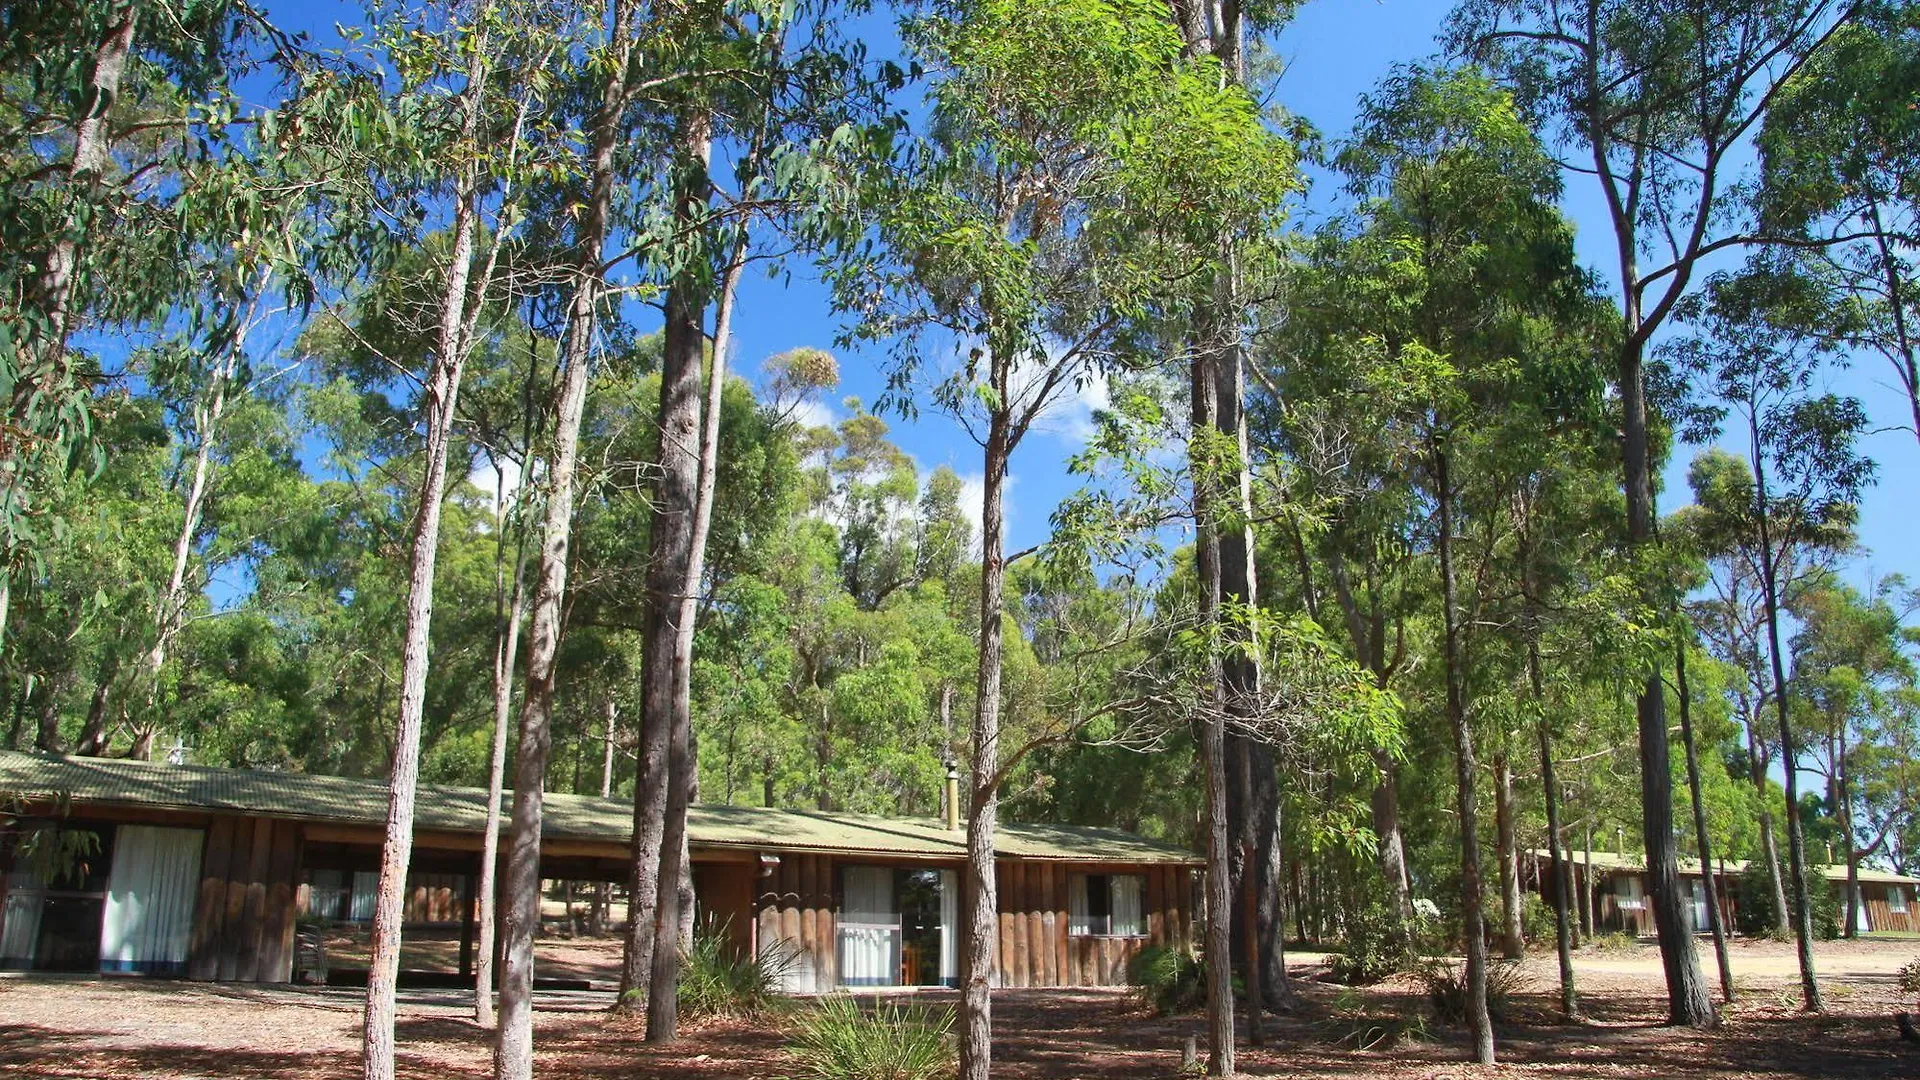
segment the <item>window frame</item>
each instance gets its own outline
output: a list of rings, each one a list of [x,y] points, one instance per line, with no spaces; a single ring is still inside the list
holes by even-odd
[[[1150,938],[1149,915],[1144,874],[1129,872],[1088,872],[1071,874],[1069,878],[1068,934],[1069,938],[1134,940]],[[1131,879],[1135,884],[1137,923],[1127,932],[1115,932],[1115,882],[1121,879]],[[1103,913],[1094,916],[1094,882],[1104,885],[1099,903]],[[1077,895],[1085,897],[1086,913],[1076,915],[1073,911],[1073,898]]]

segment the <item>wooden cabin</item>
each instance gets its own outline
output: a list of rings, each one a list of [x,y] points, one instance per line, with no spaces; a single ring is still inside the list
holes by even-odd
[[[27,809],[0,839],[0,968],[144,973],[237,982],[288,982],[310,977],[297,928],[370,919],[387,804],[385,783],[347,778],[0,751],[0,795]],[[701,805],[688,815],[696,909],[746,951],[781,954],[790,992],[824,992],[843,987],[958,984],[965,834],[938,821],[772,808]],[[995,980],[1005,987],[1124,985],[1130,960],[1149,944],[1194,942],[1198,856],[1118,830],[1004,823],[996,835],[998,909]],[[410,927],[459,927],[458,975],[470,977],[485,794],[480,788],[421,787],[405,916]],[[625,800],[548,793],[542,835],[542,878],[624,884],[629,875],[632,804]],[[83,857],[63,875],[15,850],[20,837],[39,824],[90,837]]]
[[[1585,890],[1596,931],[1651,936],[1656,932],[1647,897],[1647,877],[1643,855],[1578,849],[1561,854],[1570,860],[1576,889]],[[1861,897],[1856,932],[1920,932],[1920,878],[1863,866],[1858,872]],[[1706,933],[1709,927],[1704,877],[1698,860],[1679,859],[1679,875],[1686,902],[1682,905],[1696,933]],[[1723,860],[1713,868],[1717,896],[1722,912],[1722,926],[1735,924],[1735,883],[1748,867],[1747,860]],[[1845,917],[1846,866],[1830,865],[1816,868],[1840,901],[1841,918]],[[1551,879],[1550,854],[1542,848],[1532,852],[1530,881],[1536,884]]]

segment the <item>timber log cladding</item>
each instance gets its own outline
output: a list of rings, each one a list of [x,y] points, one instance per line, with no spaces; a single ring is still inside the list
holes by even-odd
[[[786,989],[802,992],[829,992],[837,988],[836,955],[836,871],[833,857],[823,854],[789,853],[779,856],[777,863],[765,866],[753,885],[759,943],[784,941],[792,951],[792,963],[785,976]]]
[[[1014,988],[1128,985],[1131,962],[1151,945],[1189,945],[1191,870],[1181,865],[1093,865],[1004,859],[997,862],[998,937],[996,943],[997,985]],[[1131,933],[1112,933],[1075,925],[1072,904],[1076,878],[1121,876],[1139,879],[1140,920]]]
[[[1093,864],[1064,861],[1001,859],[996,862],[997,912],[995,942],[996,985],[1008,988],[1127,985],[1133,959],[1151,945],[1191,946],[1193,870],[1184,864]],[[824,993],[840,989],[839,940],[842,872],[848,867],[886,866],[881,859],[789,852],[764,856],[749,889],[756,948],[783,941],[793,957],[783,983],[789,992]],[[1124,926],[1109,912],[1101,926],[1090,926],[1084,913],[1076,920],[1074,896],[1087,896],[1090,881],[1103,882],[1125,878],[1137,909]],[[733,886],[712,889],[711,910],[726,911]],[[952,871],[962,881],[964,868],[945,862],[914,865]],[[963,909],[951,933],[962,933],[967,922]]]
[[[302,826],[295,821],[218,814],[208,823],[187,970],[189,979],[249,982],[288,982],[292,976]]]

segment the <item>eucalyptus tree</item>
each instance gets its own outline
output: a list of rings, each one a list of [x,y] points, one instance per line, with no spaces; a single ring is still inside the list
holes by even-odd
[[[958,361],[933,394],[983,447],[983,480],[979,645],[974,701],[962,981],[962,1077],[985,1080],[990,1062],[990,982],[995,925],[994,837],[1003,772],[1000,748],[1004,668],[1005,492],[1008,460],[1045,409],[1062,391],[1106,362],[1123,332],[1181,277],[1214,258],[1210,236],[1248,226],[1279,202],[1271,168],[1276,142],[1259,128],[1251,102],[1202,63],[1189,62],[1179,35],[1156,4],[1123,0],[1081,5],[992,3],[936,6],[905,27],[910,50],[931,70],[931,131],[876,180],[871,206],[885,258],[841,273],[840,302],[860,319],[858,334],[895,340],[891,384],[901,399],[949,347]],[[1232,1072],[1231,1017],[1220,985],[1212,992],[1213,1072]],[[1225,894],[1224,861],[1213,888]],[[1212,910],[1226,912],[1225,895],[1215,895]],[[1223,936],[1227,919],[1210,923]]]
[[[102,462],[92,436],[103,359],[72,343],[76,333],[93,328],[159,329],[165,320],[196,320],[214,334],[238,325],[201,302],[218,300],[199,289],[179,251],[232,217],[227,207],[195,200],[179,174],[190,162],[224,157],[234,148],[233,122],[242,110],[234,80],[266,66],[289,72],[307,61],[302,43],[279,34],[247,5],[223,2],[103,3],[58,0],[9,8],[0,18],[0,57],[14,73],[0,94],[0,218],[7,232],[0,253],[0,393],[6,394],[6,464],[0,486],[0,639],[3,635],[11,576],[59,537],[62,521],[35,510],[36,492],[69,470],[96,471]]]
[[[598,38],[573,51],[583,52],[584,144],[571,148],[578,157],[560,172],[563,202],[578,209],[570,216],[563,282],[566,316],[554,392],[553,425],[541,487],[544,510],[530,605],[525,686],[518,729],[510,850],[503,890],[508,906],[502,950],[501,1005],[494,1056],[496,1080],[531,1080],[533,1065],[533,943],[540,924],[539,854],[558,650],[566,587],[581,423],[602,308],[608,290],[607,265],[616,189],[636,166],[615,156],[628,129],[629,111],[642,76],[634,54],[647,28],[640,23],[638,0],[610,0]]]
[[[1596,639],[1582,623],[1580,605],[1573,601],[1608,571],[1609,535],[1619,529],[1609,485],[1601,479],[1607,445],[1596,437],[1598,425],[1562,432],[1513,484],[1511,574],[1518,584],[1519,610],[1512,623],[1524,661],[1526,701],[1536,739],[1547,830],[1562,1014],[1572,1019],[1580,1014],[1571,953],[1579,914],[1565,808],[1566,791],[1555,753],[1555,738],[1565,735],[1567,686],[1579,680],[1578,663],[1570,662],[1564,653],[1591,650]]]
[[[1730,6],[1707,6],[1676,0],[1611,0],[1581,4],[1560,0],[1466,0],[1455,11],[1451,36],[1454,47],[1483,61],[1510,83],[1522,108],[1568,153],[1567,168],[1592,177],[1606,203],[1617,259],[1613,272],[1621,303],[1617,385],[1623,407],[1622,465],[1630,543],[1641,547],[1655,541],[1654,446],[1650,438],[1645,362],[1648,345],[1689,291],[1702,260],[1729,249],[1800,241],[1754,220],[1742,207],[1744,148],[1757,132],[1781,89],[1859,9],[1856,0],[1743,0]],[[1649,894],[1667,980],[1671,1024],[1708,1027],[1717,1020],[1684,917],[1675,851],[1665,694],[1658,670],[1648,670],[1638,700],[1643,836],[1648,858]]]
[[[415,793],[418,781],[422,716],[426,698],[435,579],[459,388],[492,292],[501,249],[513,237],[520,208],[517,186],[537,163],[529,149],[541,142],[527,130],[549,87],[546,66],[557,45],[534,6],[485,1],[449,10],[401,12],[382,22],[374,45],[400,75],[392,97],[368,106],[369,119],[398,134],[369,146],[369,170],[417,202],[423,217],[444,193],[450,222],[441,264],[432,268],[432,298],[405,298],[425,317],[414,323],[407,312],[382,312],[398,324],[398,340],[424,344],[429,361],[421,374],[422,472],[412,524],[396,721],[389,773],[388,813],[374,917],[363,1035],[364,1075],[382,1080],[394,1075],[393,1023],[405,884],[411,853]],[[378,344],[360,336],[356,343],[379,354]],[[404,358],[383,356],[386,361],[408,371]]]
[[[1247,238],[1227,232],[1211,238],[1218,260],[1185,322],[1194,469],[1197,555],[1203,610],[1218,615],[1228,606],[1252,607],[1258,602],[1253,463],[1248,435],[1246,344],[1258,267],[1272,261],[1247,245]],[[1280,794],[1273,748],[1228,732],[1221,748],[1222,766],[1232,778],[1225,796],[1230,840],[1236,847],[1230,893],[1250,896],[1240,933],[1248,950],[1245,970],[1250,998],[1264,1003],[1290,998],[1281,951],[1281,893],[1285,877]],[[1190,54],[1212,57],[1221,89],[1249,89],[1246,41],[1249,26],[1270,31],[1292,15],[1292,3],[1175,0],[1172,11]],[[1224,701],[1257,700],[1260,676],[1252,643],[1245,649],[1230,649],[1220,659]],[[1261,1043],[1259,1007],[1249,1011],[1249,1036]],[[1274,160],[1278,181],[1291,179],[1292,161]]]
[[[1852,528],[1860,491],[1874,479],[1874,465],[1854,448],[1868,424],[1859,402],[1816,388],[1824,356],[1819,344],[1791,331],[1805,293],[1794,280],[1776,274],[1767,260],[1757,258],[1741,275],[1715,275],[1703,296],[1691,300],[1682,310],[1700,333],[1671,345],[1676,364],[1705,381],[1709,398],[1692,413],[1691,424],[1695,436],[1717,435],[1730,419],[1747,452],[1743,475],[1723,477],[1730,514],[1713,522],[1719,535],[1700,530],[1707,551],[1751,543],[1758,556],[1757,578],[1765,613],[1766,645],[1786,796],[1790,875],[1804,1006],[1812,1011],[1823,1007],[1814,970],[1804,831],[1798,808],[1800,759],[1790,718],[1793,687],[1788,678],[1781,633],[1783,601],[1781,546]]]
[[[1419,532],[1423,515],[1414,478],[1417,439],[1379,396],[1365,392],[1369,357],[1353,348],[1353,331],[1367,317],[1357,310],[1370,280],[1349,261],[1348,224],[1336,221],[1308,239],[1288,268],[1282,294],[1285,314],[1256,339],[1252,360],[1259,387],[1249,406],[1255,444],[1280,462],[1276,477],[1297,511],[1281,518],[1292,559],[1278,558],[1297,575],[1300,601],[1312,617],[1344,629],[1351,655],[1372,674],[1380,690],[1400,688],[1420,657],[1408,630],[1426,601],[1418,570]],[[1375,858],[1390,907],[1407,927],[1413,920],[1412,881],[1403,826],[1398,761],[1379,749],[1369,796]]]
[[[1752,502],[1751,470],[1744,459],[1722,450],[1709,450],[1692,461],[1687,475],[1694,502],[1671,515],[1680,541],[1706,560],[1706,579],[1700,594],[1687,603],[1689,618],[1713,656],[1739,673],[1725,688],[1745,735],[1744,763],[1754,791],[1759,855],[1768,875],[1773,925],[1783,935],[1791,931],[1791,912],[1778,844],[1771,774],[1779,749],[1765,717],[1776,692],[1766,647],[1767,613],[1762,554],[1757,531],[1735,523],[1749,521]],[[1782,525],[1771,532],[1773,572],[1783,595],[1792,593],[1800,584],[1830,570],[1854,545],[1851,528],[1838,528],[1796,532]]]
[[[1916,672],[1912,650],[1916,637],[1895,605],[1912,607],[1912,596],[1903,596],[1901,578],[1884,579],[1864,594],[1828,576],[1805,583],[1786,599],[1798,627],[1789,644],[1796,687],[1794,707],[1812,768],[1826,783],[1826,803],[1837,825],[1847,877],[1841,930],[1849,939],[1858,935],[1862,900],[1859,885],[1860,861],[1877,856],[1902,824],[1903,811],[1870,813],[1874,801],[1886,808],[1914,805],[1916,770],[1908,752],[1916,742],[1911,712],[1897,707],[1898,694],[1915,686]]]
[[[671,125],[665,212],[638,233],[637,243],[653,249],[641,260],[662,288],[664,320],[645,616],[642,639],[642,739],[634,834],[635,913],[621,982],[631,991],[646,972],[649,1041],[674,1039],[680,948],[660,946],[669,930],[677,943],[690,932],[692,895],[686,851],[686,814],[696,787],[691,700],[693,650],[721,461],[726,375],[738,281],[750,262],[774,265],[796,247],[818,253],[855,237],[842,168],[885,146],[893,125],[880,113],[883,88],[863,67],[863,50],[845,35],[846,10],[832,4],[695,4],[661,26],[661,58],[683,74],[679,84],[661,88],[656,105]],[[716,147],[731,157],[730,184],[713,162]],[[714,318],[710,354],[706,319],[711,306]]]
[[[1830,281],[1842,294],[1809,330],[1879,354],[1889,363],[1908,402],[1910,430],[1920,439],[1920,340],[1920,284],[1914,277],[1913,253],[1920,240],[1920,117],[1912,105],[1920,91],[1920,10],[1910,3],[1876,2],[1862,5],[1858,15],[1781,88],[1755,140],[1762,160],[1758,201],[1763,221],[1807,244],[1806,272]]]
[[[1577,384],[1591,387],[1591,371],[1543,346],[1555,319],[1580,312],[1587,282],[1572,262],[1571,231],[1552,205],[1559,191],[1557,170],[1504,91],[1474,70],[1431,72],[1412,67],[1398,71],[1365,101],[1355,135],[1338,159],[1361,203],[1353,257],[1366,278],[1353,348],[1370,358],[1368,383],[1395,407],[1418,447],[1415,455],[1433,516],[1433,550],[1437,560],[1445,708],[1456,760],[1456,808],[1459,822],[1462,931],[1467,953],[1468,1008],[1478,1061],[1493,1061],[1493,1037],[1485,1000],[1486,960],[1478,823],[1475,734],[1469,709],[1470,627],[1484,603],[1485,570],[1474,571],[1463,596],[1460,539],[1473,533],[1495,536],[1502,508],[1481,506],[1470,494],[1505,423],[1539,426],[1541,420],[1511,406],[1515,397],[1553,413]],[[1482,540],[1479,561],[1486,562],[1491,546]]]

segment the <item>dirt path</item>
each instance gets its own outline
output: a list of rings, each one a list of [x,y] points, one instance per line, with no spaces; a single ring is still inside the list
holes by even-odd
[[[1705,1033],[1663,1028],[1657,954],[1649,947],[1580,956],[1583,1001],[1591,1022],[1566,1026],[1554,1014],[1552,957],[1527,960],[1524,984],[1499,1032],[1503,1065],[1491,1073],[1467,1066],[1465,1035],[1429,1020],[1422,987],[1409,978],[1358,991],[1304,980],[1302,1009],[1269,1023],[1273,1046],[1241,1049],[1242,1070],[1250,1075],[1431,1080],[1487,1076],[1596,1080],[1615,1077],[1787,1080],[1816,1077],[1920,1077],[1920,1048],[1898,1043],[1887,1014],[1902,1005],[1891,971],[1920,952],[1920,943],[1823,946],[1819,958],[1833,1006],[1828,1016],[1807,1017],[1794,1008],[1792,951],[1759,944],[1743,955],[1741,980],[1752,987],[1718,1031]],[[0,1075],[78,1080],[282,1080],[356,1077],[360,997],[348,989],[246,988],[150,980],[0,977]],[[1066,1077],[1130,1080],[1175,1076],[1184,1039],[1205,1034],[1201,1016],[1157,1018],[1124,991],[1036,991],[996,992],[996,1076],[1025,1080]],[[777,1077],[793,1071],[779,1023],[717,1022],[693,1025],[688,1037],[669,1049],[643,1046],[638,1023],[609,1017],[610,994],[542,993],[538,1003],[539,1075],[545,1080],[688,1080]],[[401,1001],[399,1072],[409,1080],[481,1080],[490,1075],[490,1034],[470,1023],[461,992],[405,991]],[[919,994],[936,1008],[953,1001],[950,992]]]

